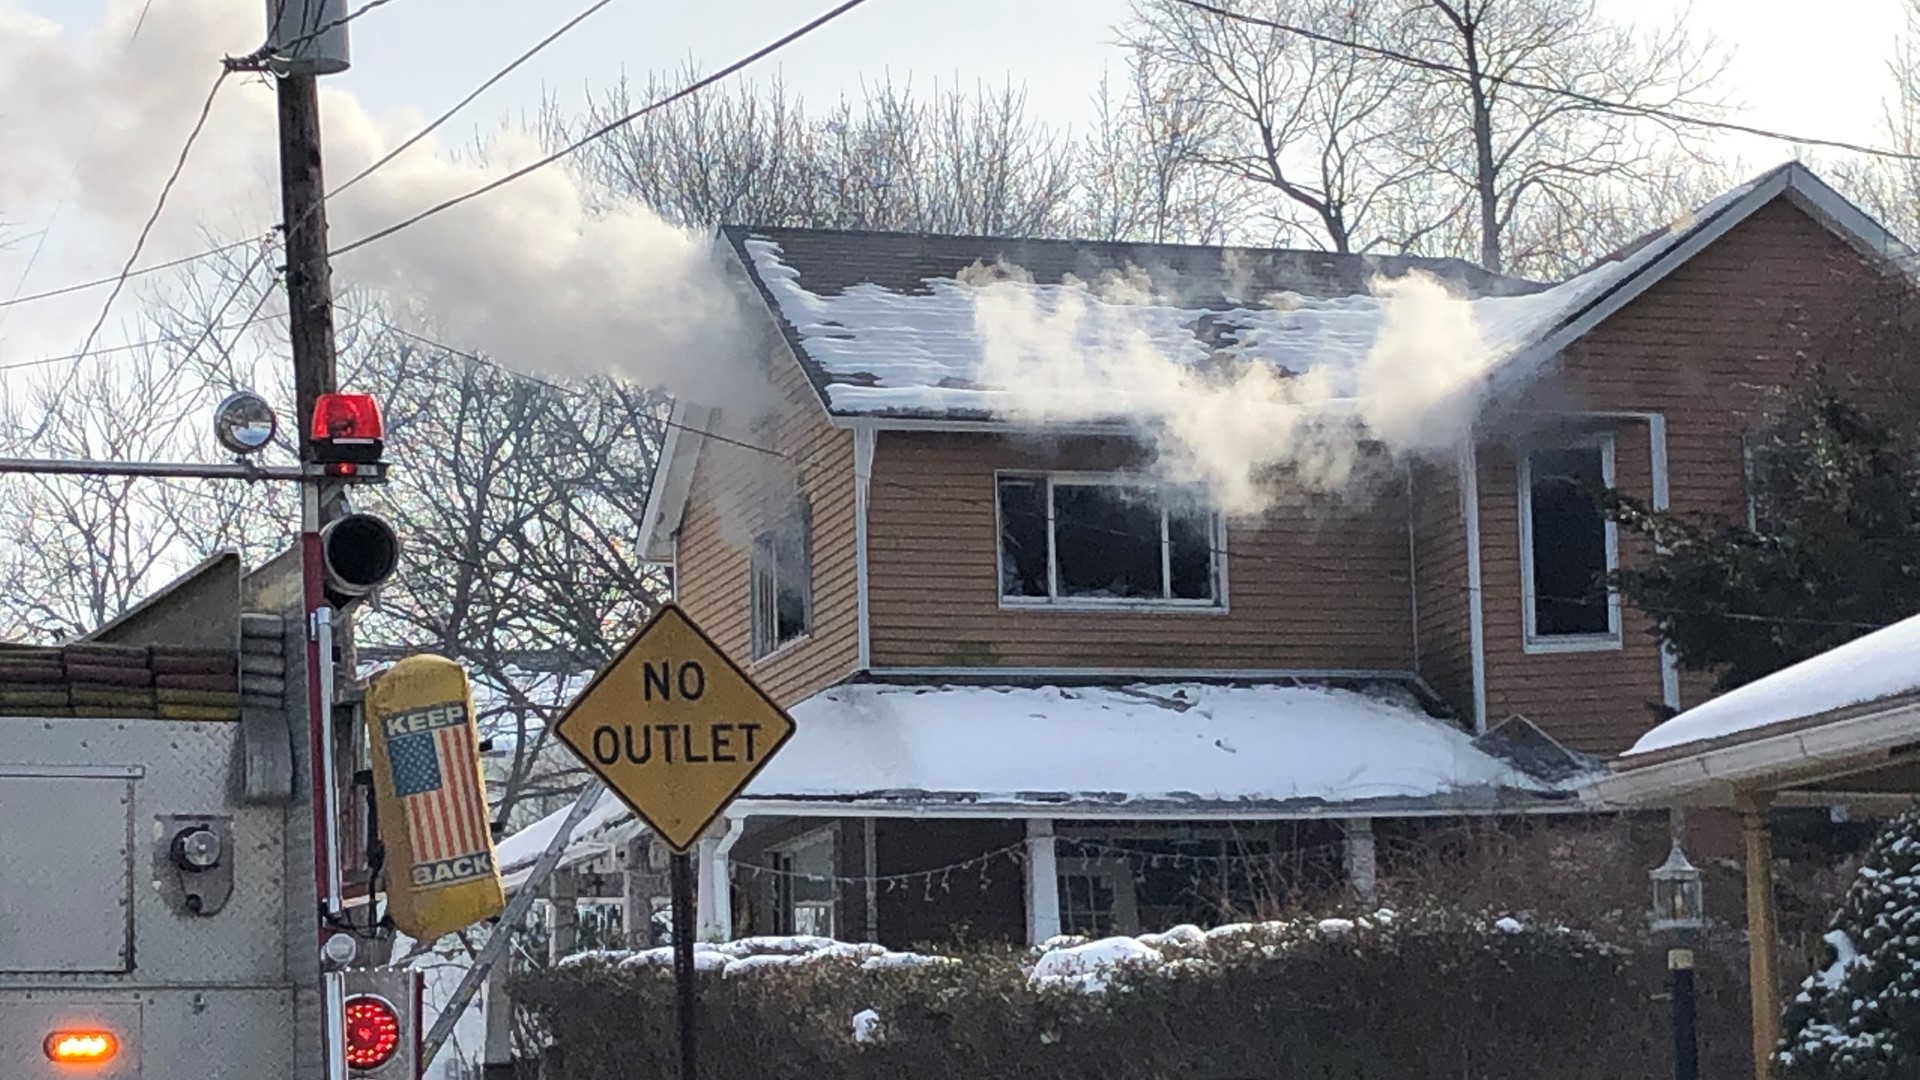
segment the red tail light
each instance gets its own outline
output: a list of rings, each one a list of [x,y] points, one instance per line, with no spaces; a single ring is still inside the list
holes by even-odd
[[[95,1029],[77,1030],[56,1031],[48,1035],[43,1044],[44,1052],[49,1060],[56,1063],[77,1065],[103,1063],[115,1057],[118,1049],[118,1040],[111,1032]]]
[[[344,1059],[349,1068],[374,1069],[386,1064],[398,1051],[400,1040],[400,1019],[393,1006],[383,999],[372,995],[363,995],[347,998],[344,1007],[345,1028],[344,1039]]]

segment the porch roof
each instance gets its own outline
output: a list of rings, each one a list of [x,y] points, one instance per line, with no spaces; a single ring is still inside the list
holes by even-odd
[[[1186,682],[1091,686],[852,683],[828,689],[792,707],[797,735],[753,782],[729,815],[913,816],[1091,818],[1281,818],[1483,812],[1528,809],[1571,798],[1563,789],[1486,750],[1455,724],[1427,715],[1403,686],[1387,682],[1353,690],[1301,684],[1232,685]],[[532,863],[559,825],[564,811],[501,842],[498,861],[508,875]],[[575,845],[628,819],[624,808],[609,795],[576,833]]]
[[[1912,660],[1920,648],[1920,615],[1876,631],[1739,688],[1685,712],[1650,731],[1613,765],[1613,772],[1590,783],[1581,793],[1589,801],[1605,805],[1730,804],[1742,795],[1764,795],[1777,802],[1828,805],[1905,802],[1920,792],[1920,671]]]

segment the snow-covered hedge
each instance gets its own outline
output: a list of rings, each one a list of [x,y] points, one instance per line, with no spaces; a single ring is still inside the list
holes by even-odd
[[[1492,1080],[1596,1080],[1660,1074],[1669,1068],[1659,956],[1636,956],[1585,934],[1487,914],[1376,912],[1341,918],[1242,924],[1205,931],[1188,926],[1136,938],[1058,939],[1039,949],[937,957],[815,939],[752,939],[699,949],[702,1077],[720,1080],[1013,1077],[1035,1080],[1285,1076],[1286,1080],[1395,1080],[1440,1075]],[[673,1075],[675,1028],[670,958],[655,951],[589,954],[517,979],[512,992],[550,1034],[553,1080],[604,1080]],[[1736,996],[1726,1003],[1727,1045],[1740,1045],[1743,1017]],[[1722,1022],[1709,998],[1702,1019],[1709,1031]],[[1736,987],[1739,975],[1715,975]]]

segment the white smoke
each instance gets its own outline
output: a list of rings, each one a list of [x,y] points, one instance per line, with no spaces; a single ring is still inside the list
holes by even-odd
[[[1035,423],[1099,422],[1125,417],[1147,435],[1158,453],[1157,468],[1173,481],[1199,485],[1228,513],[1256,513],[1270,505],[1276,469],[1313,491],[1337,493],[1350,488],[1375,445],[1397,455],[1423,455],[1450,449],[1468,434],[1480,404],[1480,386],[1493,358],[1476,325],[1471,304],[1421,272],[1372,282],[1376,301],[1353,315],[1373,336],[1359,357],[1345,335],[1328,334],[1297,372],[1264,361],[1211,356],[1190,332],[1194,312],[1153,294],[1146,275],[1134,269],[1093,285],[1070,280],[1060,286],[1033,286],[1017,268],[999,268],[995,281],[978,284],[973,327],[983,346],[981,382],[1003,389],[1010,418]]]
[[[730,402],[753,385],[738,307],[707,236],[671,225],[638,205],[596,214],[563,165],[556,164],[336,260],[336,287],[362,285],[382,291],[401,309],[431,313],[434,336],[525,369],[564,374],[612,373],[711,403]],[[152,207],[226,55],[249,53],[265,36],[265,10],[258,0],[172,0],[152,5],[137,38],[131,34],[145,0],[109,0],[103,19],[93,30],[75,35],[0,2],[0,219],[20,219],[65,198],[65,217],[85,219],[112,248],[115,270]],[[141,261],[154,262],[204,248],[207,232],[243,237],[279,220],[276,95],[266,78],[235,75],[224,88]],[[492,141],[482,162],[424,141],[329,202],[330,239],[335,248],[488,182],[540,154],[532,138],[507,130]],[[329,185],[353,176],[422,126],[418,115],[374,116],[332,79],[322,78],[321,114]],[[11,286],[15,270],[0,269],[0,284]],[[85,325],[70,329],[76,345]]]

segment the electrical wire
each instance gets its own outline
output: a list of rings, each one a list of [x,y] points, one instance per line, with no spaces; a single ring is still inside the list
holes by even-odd
[[[604,125],[557,151],[466,193],[443,201],[400,221],[329,252],[330,257],[338,257],[392,235],[442,212],[489,193],[566,157],[582,148],[645,115],[684,99],[722,80],[802,38],[863,4],[867,0],[847,0],[836,7],[786,35],[715,72]]]
[[[612,0],[600,0],[570,20],[481,84],[458,103],[383,157],[328,193],[328,199],[364,179],[445,123],[484,92],[577,26],[587,17],[605,7]],[[110,285],[122,280],[118,274],[99,278],[0,301],[0,310],[19,305]],[[254,243],[256,239],[246,239],[217,246],[198,253],[136,269],[124,276],[131,278],[185,265]]]
[[[575,16],[486,80],[429,124],[370,165],[329,192],[327,198],[334,197],[373,173],[425,138],[458,113],[482,94],[585,20],[610,4],[614,0],[599,0]]]
[[[179,343],[183,339],[172,335],[162,338],[155,338],[95,349],[87,353],[77,353],[0,363],[0,371],[11,371],[123,352],[135,351]],[[277,312],[211,328],[218,332],[238,331],[259,323],[286,317],[286,312]]]
[[[57,201],[44,226],[37,235],[35,245],[24,266],[10,299],[17,299],[30,276],[62,211],[71,199],[71,193],[92,150],[106,111],[104,106],[96,115],[80,151],[76,156],[62,197]],[[124,60],[141,33],[154,0],[146,0],[121,51]],[[4,326],[8,309],[0,307],[0,326]]]
[[[1481,79],[1487,83],[1530,92],[1548,94],[1619,115],[1645,117],[1679,125],[1750,135],[1776,141],[1836,149],[1898,161],[1920,161],[1920,155],[1840,140],[1787,133],[1734,122],[1684,114],[1665,109],[1614,101],[1563,87],[1556,87],[1484,72],[1475,73],[1457,65],[1333,35],[1292,24],[1235,11],[1200,0],[1176,0],[1185,6],[1220,18],[1253,25],[1429,71],[1461,77]]]
[[[79,350],[82,355],[89,353],[96,337],[107,321],[112,305],[120,294],[165,207],[167,200],[183,171],[192,149],[204,129],[215,101],[230,72],[223,68],[213,82],[196,120],[160,193],[152,211],[142,228],[126,263],[117,277],[96,321]]]

